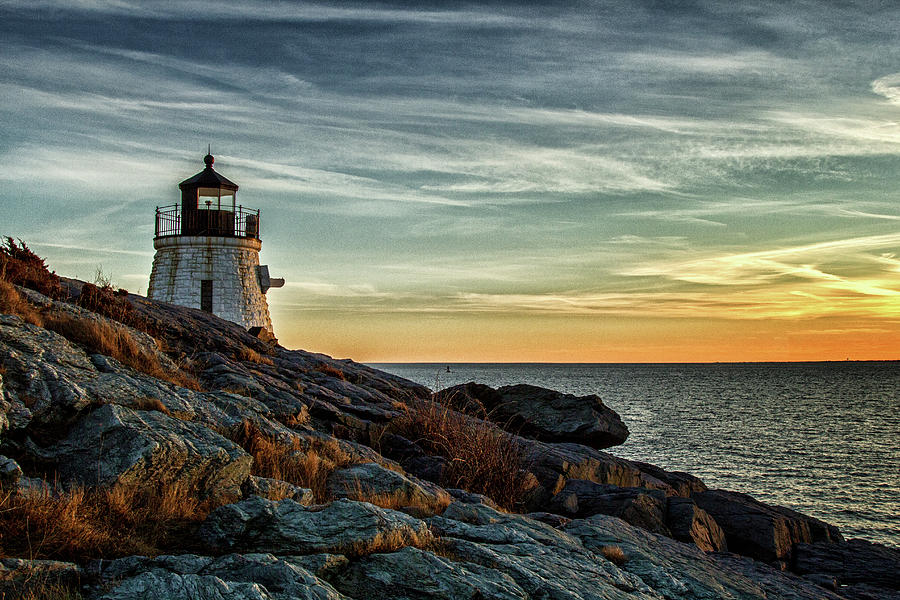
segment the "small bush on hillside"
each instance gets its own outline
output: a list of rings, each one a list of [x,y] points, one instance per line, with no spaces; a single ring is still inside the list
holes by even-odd
[[[54,273],[49,271],[43,259],[30,250],[20,239],[18,243],[10,237],[6,237],[4,242],[0,244],[0,278],[13,284],[35,290],[51,298],[58,299],[65,295],[61,286],[59,277]]]
[[[100,286],[89,283],[83,283],[79,296],[75,299],[75,303],[84,308],[125,324],[142,331],[148,332],[149,324],[137,312],[127,297],[127,290],[121,289],[115,290],[108,284]]]
[[[238,360],[252,362],[258,364],[273,365],[274,363],[270,357],[263,355],[249,347],[245,346],[241,346],[235,353],[235,358]]]
[[[346,380],[345,375],[342,370],[327,364],[321,364],[314,367],[315,370],[329,376],[342,380]]]
[[[627,557],[621,547],[617,545],[605,545],[600,548],[601,554],[608,560],[618,566],[624,565],[627,561]]]
[[[416,442],[429,454],[446,457],[447,463],[442,474],[441,485],[450,488],[459,488],[486,495],[506,509],[514,510],[522,501],[529,488],[529,479],[525,454],[513,436],[488,421],[474,417],[433,401],[421,401],[405,407],[403,414],[391,424],[390,428],[405,437]]]

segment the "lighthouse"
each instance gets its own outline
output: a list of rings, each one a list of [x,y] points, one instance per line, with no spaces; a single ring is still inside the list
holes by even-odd
[[[213,155],[204,156],[205,169],[180,183],[181,202],[156,208],[154,245],[155,253],[148,290],[148,298],[177,305],[201,309],[243,326],[261,338],[275,339],[265,294],[270,288],[283,286],[285,280],[270,278],[267,265],[259,265],[260,238],[259,234],[260,212],[237,203],[238,185],[215,171]]]

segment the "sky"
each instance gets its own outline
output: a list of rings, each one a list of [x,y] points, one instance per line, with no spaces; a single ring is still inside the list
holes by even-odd
[[[238,202],[261,210],[261,261],[287,285],[267,293],[275,331],[282,345],[371,362],[678,362],[900,359],[900,4],[893,2],[517,2],[357,3],[0,0],[0,234],[22,239],[60,274],[92,281],[98,270],[129,291],[145,294],[153,257],[154,209],[178,201],[177,183],[201,170],[209,143],[219,172],[239,184]]]

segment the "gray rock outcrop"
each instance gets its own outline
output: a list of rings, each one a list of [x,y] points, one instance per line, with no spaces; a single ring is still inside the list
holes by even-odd
[[[327,489],[333,497],[359,500],[374,497],[380,497],[398,506],[416,506],[436,510],[450,503],[450,495],[437,485],[408,476],[374,463],[360,463],[336,470],[329,475],[327,482]]]
[[[667,501],[667,508],[666,523],[672,534],[673,538],[683,542],[694,543],[702,550],[709,552],[718,552],[727,550],[727,543],[725,533],[712,517],[690,498],[670,497]]]
[[[635,487],[622,487],[600,484],[583,480],[569,480],[561,491],[553,497],[550,503],[550,510],[575,517],[587,517],[597,514],[603,514],[617,516],[631,524],[656,533],[671,536],[671,532],[666,525],[666,495],[661,491]]]
[[[729,492],[709,491],[697,477],[600,452],[617,425],[603,425],[605,409],[596,396],[577,397],[528,387],[477,392],[498,395],[480,406],[508,425],[524,459],[510,472],[526,473],[535,484],[522,507],[529,515],[501,512],[490,498],[463,489],[443,490],[436,484],[451,461],[432,446],[389,433],[391,421],[431,394],[426,388],[353,362],[268,344],[202,311],[130,297],[166,352],[162,354],[151,337],[134,332],[141,347],[172,369],[182,367],[201,380],[201,392],[146,374],[14,316],[0,316],[0,455],[0,485],[11,500],[26,489],[54,499],[66,491],[39,477],[56,470],[62,483],[134,486],[169,484],[184,486],[218,506],[205,518],[193,514],[157,557],[132,556],[74,563],[4,559],[0,563],[0,594],[26,592],[20,584],[36,572],[48,573],[89,600],[155,597],[357,600],[364,598],[540,598],[548,600],[731,600],[891,598],[896,592],[897,553],[874,544],[842,543],[836,529],[804,515]],[[298,459],[294,470],[262,469],[266,454],[256,454],[254,440],[276,447],[270,456]],[[48,299],[34,298],[44,309],[100,319]],[[746,557],[722,552],[726,547],[802,573],[803,578]],[[404,508],[400,512],[360,501],[366,498]],[[321,470],[300,468],[317,453]],[[188,548],[210,555],[184,554]]]
[[[437,600],[525,600],[531,597],[508,575],[498,570],[489,568],[467,561],[454,561],[415,548],[407,547],[397,552],[384,554],[374,554],[353,563],[335,583],[339,590],[352,598],[427,598]]]
[[[214,558],[191,555],[173,556],[162,556],[155,558],[134,557],[96,564],[101,586],[113,588],[100,597],[104,600],[136,600],[148,598],[188,598],[200,600],[341,600],[345,598],[329,584],[321,580],[294,560],[263,554],[231,554]]]
[[[204,544],[213,552],[261,552],[277,554],[352,553],[365,553],[386,545],[401,546],[418,544],[430,538],[430,534],[424,522],[397,511],[380,508],[371,504],[341,499],[322,507],[307,507],[288,499],[276,502],[255,496],[239,502],[220,507],[213,512],[202,525],[199,535]]]
[[[844,539],[836,528],[819,520],[786,508],[765,504],[745,494],[722,490],[710,490],[692,495],[694,502],[712,517],[724,532],[729,550],[767,563],[788,562],[791,557],[794,544],[816,542],[840,542]]]
[[[250,476],[251,457],[237,445],[203,426],[173,418],[156,411],[136,411],[119,405],[104,405],[77,421],[63,440],[40,453],[41,457],[54,463],[63,482],[83,485],[120,486],[137,488],[148,485],[178,485],[186,493],[196,493],[202,498],[210,497],[217,501],[235,500],[241,497],[240,485]]]
[[[887,589],[900,590],[900,549],[883,546],[859,539],[852,539],[847,541],[837,543],[819,542],[810,544],[806,543],[798,543],[795,547],[792,567],[795,572],[802,574],[822,574],[836,578],[841,585],[867,583]]]

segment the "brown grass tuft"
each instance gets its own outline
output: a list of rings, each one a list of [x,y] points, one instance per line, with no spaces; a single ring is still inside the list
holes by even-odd
[[[307,424],[310,420],[310,416],[308,410],[302,410],[294,414],[277,419],[285,426],[293,428]]]
[[[226,435],[250,454],[254,460],[251,470],[253,475],[284,481],[300,487],[311,489],[317,502],[325,502],[331,499],[327,491],[327,478],[334,470],[354,463],[352,457],[342,450],[336,440],[311,440],[309,448],[302,449],[299,438],[294,438],[288,443],[277,440],[261,432],[254,423],[244,420],[236,432]]]
[[[601,554],[608,560],[618,566],[624,565],[628,560],[624,552],[620,546],[616,545],[605,545],[600,548]]]
[[[5,280],[0,279],[0,313],[17,315],[28,323],[39,326],[43,326],[43,318],[39,311],[21,295],[14,285]]]
[[[235,358],[238,360],[252,362],[258,364],[273,365],[274,363],[270,357],[265,356],[254,350],[246,346],[241,346],[235,353]]]
[[[171,371],[164,368],[155,356],[144,351],[128,330],[121,326],[100,320],[61,313],[44,318],[44,326],[91,351],[112,357],[129,366],[150,376],[194,390],[200,390],[201,386],[195,378],[181,371]]]
[[[169,484],[152,489],[138,490],[119,487],[111,489],[77,488],[58,494],[46,490],[30,490],[20,493],[0,490],[0,556],[26,556],[37,559],[81,560],[97,557],[107,558],[137,554],[155,555],[167,550],[183,550],[196,547],[194,531],[212,508],[209,503],[199,501],[195,490],[176,484]]]
[[[171,416],[169,409],[165,405],[159,398],[151,397],[141,397],[139,398],[135,398],[129,405],[129,407],[135,410],[154,411],[160,412],[166,415]]]
[[[468,415],[432,401],[419,401],[404,410],[403,414],[391,424],[391,428],[403,436],[420,444],[428,453],[445,457],[448,461],[443,473],[441,482],[444,487],[456,487],[486,495],[504,508],[513,510],[519,505],[528,489],[527,463],[525,454],[513,436],[487,421]]]
[[[63,583],[53,582],[40,582],[32,584],[32,583],[27,584],[27,589],[20,591],[16,598],[23,600],[83,600],[82,594],[71,586]],[[4,596],[0,595],[0,600],[4,600]]]
[[[397,551],[405,547],[411,546],[426,550],[437,545],[437,539],[430,531],[418,532],[406,530],[394,530],[389,532],[380,532],[371,540],[346,544],[340,548],[339,553],[347,556],[351,559],[376,553],[389,553]]]
[[[323,364],[317,365],[314,369],[317,371],[329,376],[342,380],[346,380],[345,375],[342,370],[327,364]]]

